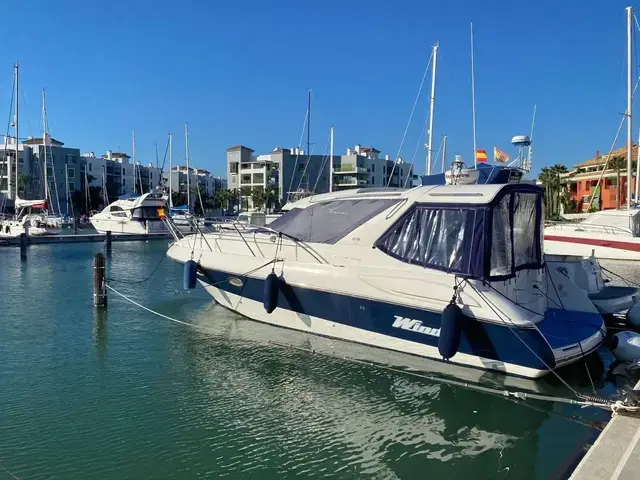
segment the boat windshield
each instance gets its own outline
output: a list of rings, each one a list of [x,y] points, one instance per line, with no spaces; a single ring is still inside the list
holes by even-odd
[[[150,206],[142,206],[144,207],[139,207],[132,210],[132,218],[135,220],[156,220],[160,219],[158,212],[158,208]]]
[[[268,224],[269,228],[295,238],[303,242],[333,244],[367,221],[400,201],[396,199],[362,199],[338,200],[318,203],[306,208],[294,208]]]
[[[471,277],[495,280],[512,278],[518,270],[542,267],[542,200],[540,191],[522,191],[507,191],[491,204],[453,205],[416,204],[395,223],[376,243],[377,248],[401,261]]]

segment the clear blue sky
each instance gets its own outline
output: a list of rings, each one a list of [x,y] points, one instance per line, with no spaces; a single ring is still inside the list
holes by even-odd
[[[475,22],[476,91],[478,147],[490,150],[494,144],[511,153],[510,139],[514,134],[528,133],[534,103],[538,105],[535,139],[534,170],[553,163],[572,165],[609,148],[625,105],[625,1],[511,0],[441,2],[361,0],[218,1],[112,0],[97,2],[83,0],[37,1],[9,0],[3,10],[4,25],[0,37],[4,52],[0,66],[0,113],[0,119],[8,117],[13,61],[21,61],[21,135],[40,135],[40,90],[46,86],[51,135],[80,150],[101,153],[110,148],[131,152],[131,129],[137,129],[138,159],[154,162],[154,142],[158,140],[161,158],[169,130],[174,132],[174,159],[183,158],[183,123],[189,121],[193,163],[224,175],[225,148],[241,143],[261,153],[298,144],[305,114],[307,89],[313,89],[312,136],[315,154],[325,151],[330,124],[335,126],[337,153],[356,143],[371,144],[394,157],[397,151],[434,41],[440,41],[434,138],[448,134],[450,154],[460,153],[471,162],[472,142],[469,43],[469,21]],[[411,161],[428,108],[428,80],[401,156]],[[424,147],[418,150],[417,171],[424,172]]]

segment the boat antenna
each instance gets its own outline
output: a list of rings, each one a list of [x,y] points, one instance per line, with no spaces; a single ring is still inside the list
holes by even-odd
[[[473,28],[473,24],[471,21],[470,28],[470,35],[471,57],[471,80],[472,102],[472,117],[473,139],[473,148],[474,168],[477,168],[476,147],[477,149],[476,136],[476,121],[475,98],[475,84],[474,51],[474,41]]]

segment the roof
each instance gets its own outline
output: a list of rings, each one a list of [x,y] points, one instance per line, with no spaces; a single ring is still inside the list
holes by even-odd
[[[22,143],[25,145],[40,145],[44,144],[43,137],[33,137],[23,141]],[[48,138],[49,138],[50,143],[54,146],[61,146],[65,144],[49,136]]]
[[[227,152],[234,151],[238,151],[245,150],[247,151],[254,152],[254,150],[248,147],[241,145],[238,145],[231,147],[226,150]]]
[[[121,152],[111,152],[111,157],[114,158],[127,158],[127,159],[131,158],[130,156],[125,153]],[[108,158],[108,154],[104,154],[103,153],[102,158]]]
[[[605,154],[606,155],[600,155],[581,163],[577,164],[574,168],[592,166],[604,164],[606,162],[609,155]],[[611,152],[611,157],[621,157],[625,159],[627,158],[627,147],[626,145],[617,149],[616,149]],[[633,148],[637,148],[637,144],[633,144]]]
[[[360,148],[361,152],[374,152],[379,153],[381,152],[374,147],[370,146],[364,146]]]

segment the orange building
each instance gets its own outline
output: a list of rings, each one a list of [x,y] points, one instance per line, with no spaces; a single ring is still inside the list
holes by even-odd
[[[563,181],[566,185],[569,193],[569,198],[576,203],[577,212],[587,211],[590,200],[598,184],[598,180],[602,178],[600,185],[600,194],[594,199],[593,206],[602,210],[616,208],[617,176],[616,170],[612,169],[607,165],[607,170],[603,171],[607,162],[608,155],[601,155],[598,150],[594,158],[578,164],[567,174],[563,175]],[[620,173],[620,205],[626,205],[627,174],[626,169]],[[618,157],[627,158],[626,145],[612,152],[610,157]],[[632,174],[632,192],[635,192],[635,170]],[[637,145],[634,145],[634,152],[637,152]]]

